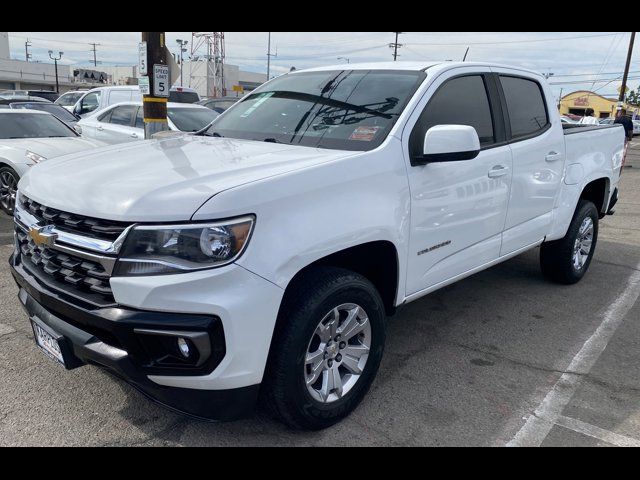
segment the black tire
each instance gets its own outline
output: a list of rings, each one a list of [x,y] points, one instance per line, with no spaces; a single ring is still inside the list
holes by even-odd
[[[383,303],[378,292],[369,280],[355,272],[333,267],[317,267],[306,272],[288,292],[281,308],[262,387],[262,399],[271,412],[292,428],[310,430],[319,430],[333,425],[351,413],[359,404],[367,392],[377,372],[383,353],[385,341],[386,317]],[[342,398],[329,403],[323,403],[314,398],[307,389],[304,376],[305,358],[310,340],[323,317],[334,308],[345,303],[355,303],[366,311],[371,327],[371,342],[369,355],[360,378]]]
[[[9,176],[13,178],[16,186],[19,180],[19,175],[11,168],[7,166],[2,166],[0,169],[0,209],[12,217],[16,206],[8,201],[4,195],[9,194],[8,190],[6,189],[5,180],[9,178]]]
[[[596,246],[598,234],[598,211],[595,205],[590,201],[581,199],[578,204],[566,235],[561,239],[543,243],[540,252],[540,262],[542,271],[545,277],[555,282],[565,284],[575,284],[584,276],[590,265]],[[579,230],[583,222],[589,216],[593,222],[593,238],[590,250],[586,260],[580,269],[575,266],[573,260],[574,246],[579,234]]]

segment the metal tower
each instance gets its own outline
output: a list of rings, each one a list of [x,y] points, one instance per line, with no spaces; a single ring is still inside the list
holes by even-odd
[[[206,92],[205,96],[214,98],[226,96],[226,92],[224,76],[225,47],[224,36],[224,32],[192,32],[190,63],[190,77],[189,86],[197,90]]]

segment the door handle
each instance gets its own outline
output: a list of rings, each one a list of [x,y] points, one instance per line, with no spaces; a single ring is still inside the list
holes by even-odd
[[[562,155],[559,153],[554,151],[550,151],[545,157],[545,161],[550,162],[552,162],[560,159]]]
[[[488,176],[490,178],[497,178],[506,175],[510,169],[506,166],[502,165],[495,165],[490,171],[489,169]]]
[[[130,136],[133,138],[138,138],[138,134],[136,133],[132,133]]]
[[[103,127],[99,126],[96,128],[98,131],[103,131],[104,129]]]

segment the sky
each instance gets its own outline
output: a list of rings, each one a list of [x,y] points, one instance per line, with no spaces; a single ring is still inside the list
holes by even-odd
[[[549,79],[556,97],[581,89],[591,90],[606,96],[617,96],[617,89],[620,85],[630,38],[629,32],[404,32],[399,35],[399,60],[429,61],[462,60],[468,47],[467,61],[486,61],[522,66],[550,75]],[[350,62],[392,61],[392,50],[388,45],[396,40],[394,32],[271,32],[271,76],[289,71],[292,66],[297,69]],[[93,55],[91,43],[97,43],[97,59],[104,65],[132,65],[137,63],[137,45],[141,37],[141,32],[9,32],[11,58],[25,60],[25,43],[29,38],[32,61],[51,62],[47,52],[51,50],[64,52],[61,63],[86,67],[92,65]],[[266,73],[268,32],[225,32],[226,63],[237,65],[244,70]],[[629,88],[636,89],[640,83],[640,48],[636,39],[628,82]],[[167,45],[172,52],[178,53],[176,38],[189,41],[187,55],[191,48],[192,32],[166,32]]]

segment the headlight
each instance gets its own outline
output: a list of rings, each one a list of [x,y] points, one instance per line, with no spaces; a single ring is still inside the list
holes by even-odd
[[[46,157],[44,157],[34,152],[27,150],[25,154],[26,157],[35,163],[39,163],[42,161],[46,160]]]
[[[113,274],[115,276],[131,276],[172,274],[218,267],[231,263],[241,255],[247,244],[253,228],[254,216],[245,216],[240,218],[220,222],[203,224],[140,226],[133,228],[126,238]]]

